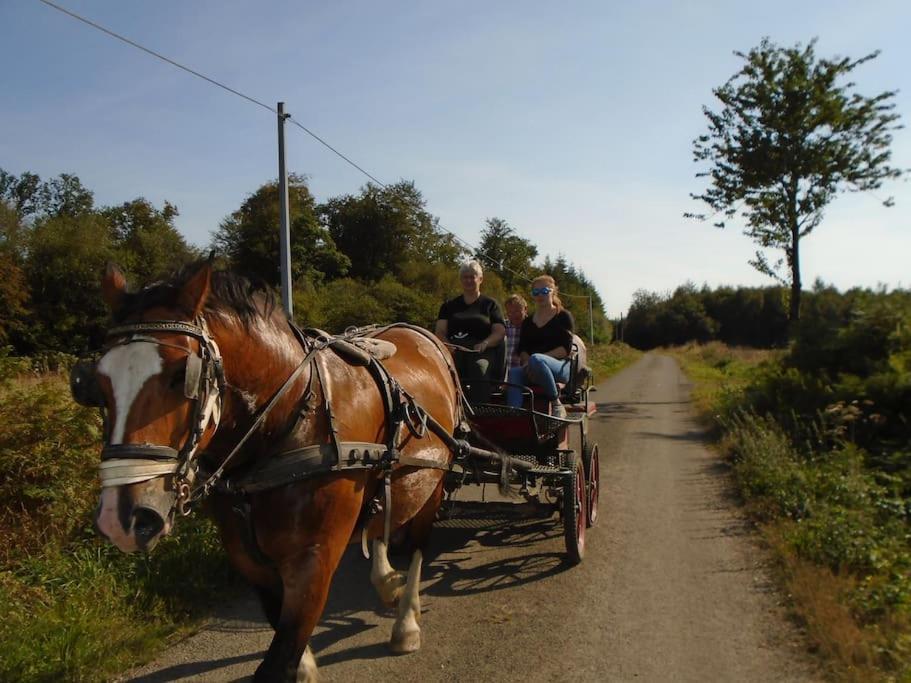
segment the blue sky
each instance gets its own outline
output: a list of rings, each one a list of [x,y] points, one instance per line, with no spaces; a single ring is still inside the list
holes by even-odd
[[[906,124],[911,123],[911,4],[906,1],[852,2],[567,2],[354,2],[167,0],[148,2],[60,0],[61,5],[267,104],[285,101],[287,111],[382,181],[414,180],[443,226],[475,245],[487,217],[502,217],[547,255],[563,254],[593,280],[612,318],[626,311],[636,288],[665,292],[688,280],[709,286],[770,283],[747,264],[756,248],[735,225],[723,230],[682,218],[683,212],[701,209],[688,195],[701,189],[692,158],[692,140],[706,129],[702,105],[713,105],[711,92],[740,68],[734,50],[748,51],[765,36],[784,46],[818,37],[817,54],[859,56],[880,48],[883,54],[854,73],[864,95],[897,88],[896,105]],[[65,171],[77,174],[102,206],[144,196],[159,207],[166,199],[179,207],[178,228],[193,244],[206,245],[219,222],[262,184],[277,177],[274,115],[90,28],[35,0],[6,0],[0,4],[0,58],[5,65],[0,116],[0,167],[15,174],[30,170],[47,179]],[[828,208],[823,224],[802,243],[803,276],[807,285],[818,277],[837,286],[909,286],[911,182],[897,182],[872,195],[842,195]],[[287,132],[288,170],[307,174],[317,200],[358,191],[367,179],[293,126]],[[904,129],[894,136],[893,164],[911,168],[911,133]],[[896,207],[884,209],[877,198],[896,197]]]

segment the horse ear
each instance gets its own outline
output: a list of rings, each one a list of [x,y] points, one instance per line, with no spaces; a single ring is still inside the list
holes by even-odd
[[[182,308],[191,313],[195,319],[202,311],[210,291],[212,270],[212,260],[210,259],[201,265],[183,286],[178,297],[178,303]]]
[[[126,294],[126,280],[123,274],[117,266],[112,263],[107,263],[102,282],[102,295],[105,302],[111,311],[115,313],[121,308]]]

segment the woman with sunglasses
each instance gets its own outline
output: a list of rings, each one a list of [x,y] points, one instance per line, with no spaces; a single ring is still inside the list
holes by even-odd
[[[562,305],[554,279],[547,275],[540,275],[533,280],[531,292],[535,305],[534,313],[523,321],[517,350],[521,366],[510,368],[507,401],[510,406],[519,407],[523,404],[521,385],[530,383],[543,387],[545,395],[552,401],[552,414],[559,417],[566,417],[565,407],[559,401],[558,382],[569,382],[570,366],[569,357],[572,349],[574,326],[573,316]]]
[[[483,272],[479,261],[473,260],[462,265],[459,272],[463,293],[441,305],[435,327],[435,335],[446,343],[467,349],[463,351],[455,350],[453,356],[460,377],[467,387],[468,398],[471,403],[482,403],[488,401],[492,388],[490,378],[502,382],[502,376],[491,378],[490,373],[496,366],[497,354],[503,351],[499,347],[506,333],[505,323],[499,306],[494,299],[481,294],[480,287],[483,280]]]

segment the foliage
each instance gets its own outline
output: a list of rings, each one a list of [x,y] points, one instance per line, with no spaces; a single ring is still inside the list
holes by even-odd
[[[784,259],[770,265],[761,249],[751,264],[762,272],[791,285],[789,319],[795,321],[799,318],[801,290],[799,241],[820,224],[825,206],[840,192],[878,189],[884,180],[897,178],[904,172],[888,165],[892,138],[899,115],[895,113],[892,90],[868,98],[853,91],[854,83],[842,83],[857,67],[877,57],[877,51],[855,60],[848,58],[825,59],[815,56],[815,40],[803,47],[782,48],[765,39],[748,53],[734,52],[746,63],[729,81],[712,91],[722,105],[718,111],[703,107],[710,129],[694,141],[694,160],[709,163],[709,169],[696,175],[709,178],[710,186],[701,194],[691,195],[730,220],[742,210],[747,224],[746,232],[760,247],[782,250]],[[783,261],[788,266],[787,280],[778,274]],[[706,221],[706,215],[686,214]]]
[[[117,263],[121,266],[129,280],[148,283],[178,269],[201,257],[199,251],[190,247],[174,225],[174,219],[178,214],[176,207],[166,201],[160,211],[145,199],[139,198],[119,206],[105,208],[100,212],[107,220],[112,234]]]
[[[616,342],[609,344],[599,344],[589,351],[588,364],[592,371],[595,381],[599,382],[616,374],[638,360],[641,356],[640,352],[621,342]]]
[[[399,277],[409,262],[420,261],[447,264],[454,268],[463,251],[453,238],[439,229],[438,220],[427,211],[424,198],[412,182],[403,181],[383,188],[368,183],[357,196],[349,195],[330,199],[319,208],[321,221],[339,248],[351,260],[351,269],[361,280],[376,281],[388,274]]]
[[[182,519],[175,536],[162,543],[152,555],[125,555],[95,537],[89,523],[97,495],[96,472],[100,422],[97,412],[76,405],[69,399],[65,371],[35,374],[30,361],[0,354],[0,468],[0,608],[5,616],[0,623],[0,680],[33,681],[64,680],[101,680],[130,666],[176,631],[187,626],[234,585],[216,534],[206,519]]]
[[[538,254],[537,248],[529,241],[519,236],[505,220],[498,218],[488,218],[486,222],[486,227],[481,234],[481,242],[475,256],[482,262],[497,271],[507,291],[514,291],[524,289],[531,275],[532,263]]]
[[[64,173],[44,183],[36,174],[24,172],[18,178],[0,168],[0,202],[13,209],[20,219],[44,219],[54,217],[76,217],[91,212],[93,208],[93,193],[84,187],[77,176]]]
[[[911,377],[907,361],[911,347],[911,296],[906,292],[853,290],[845,294],[817,285],[798,328],[796,339],[787,353],[756,367],[738,366],[733,357],[719,348],[694,347],[685,352],[687,373],[697,383],[696,395],[711,398],[699,404],[722,432],[721,445],[733,467],[736,482],[750,512],[781,557],[789,589],[814,636],[843,672],[854,671],[859,680],[905,678],[911,675],[911,654],[907,648],[911,631],[911,501]]]
[[[216,252],[226,257],[232,268],[276,287],[280,282],[279,260],[280,246],[280,209],[278,181],[273,181],[262,186],[245,200],[239,209],[224,220],[213,235],[212,244]],[[304,281],[319,282],[341,276],[348,272],[350,260],[345,254],[340,252],[329,233],[318,221],[316,204],[303,176],[291,174],[288,179],[288,192],[291,275],[294,282]]]
[[[99,214],[89,213],[77,217],[59,216],[40,222],[31,230],[29,244],[29,257],[24,269],[31,297],[31,324],[29,349],[50,348],[76,353],[99,342],[107,315],[101,296],[100,276],[107,262],[114,260],[116,252],[107,222]]]

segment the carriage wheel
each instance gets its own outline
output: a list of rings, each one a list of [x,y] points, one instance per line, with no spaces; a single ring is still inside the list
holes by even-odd
[[[597,444],[587,444],[583,449],[583,463],[585,467],[586,474],[587,494],[587,526],[591,527],[596,524],[598,517],[598,507],[600,487],[599,449]]]
[[[567,458],[567,467],[572,470],[572,474],[564,478],[562,502],[563,510],[562,518],[564,529],[565,542],[569,561],[573,564],[581,563],[585,550],[586,510],[587,506],[584,469],[582,461],[576,453],[572,451]]]

